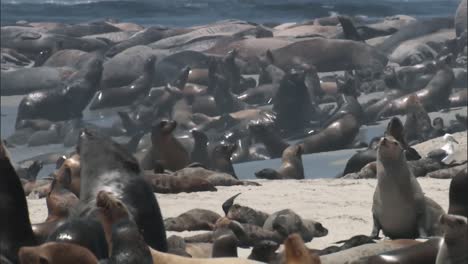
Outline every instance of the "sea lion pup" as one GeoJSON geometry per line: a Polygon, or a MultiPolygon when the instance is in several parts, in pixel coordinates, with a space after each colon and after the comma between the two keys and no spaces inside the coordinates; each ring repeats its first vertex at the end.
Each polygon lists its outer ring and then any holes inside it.
{"type": "Polygon", "coordinates": [[[285,209],[276,212],[268,216],[263,226],[265,230],[277,232],[279,234],[284,238],[285,238],[289,235],[296,233],[300,234],[304,241],[309,242],[315,237],[322,237],[328,235],[328,230],[320,223],[312,220],[304,219],[297,214],[293,211],[289,209],[285,209]]]}
{"type": "Polygon", "coordinates": [[[193,129],[191,132],[194,139],[194,145],[193,149],[191,153],[191,160],[192,162],[196,162],[201,164],[204,166],[209,167],[210,163],[209,164],[208,143],[208,138],[206,134],[204,132],[193,129]]]}
{"type": "Polygon", "coordinates": [[[250,259],[267,263],[273,263],[277,259],[277,255],[276,250],[279,248],[280,244],[273,241],[264,240],[259,242],[254,245],[250,254],[247,259],[250,259]]]}
{"type": "Polygon", "coordinates": [[[167,218],[164,220],[166,231],[176,231],[180,232],[185,231],[210,230],[213,230],[216,222],[221,216],[218,214],[209,210],[201,209],[192,209],[176,217],[167,218]]]}
{"type": "Polygon", "coordinates": [[[76,244],[63,242],[50,242],[34,247],[22,247],[18,253],[19,259],[19,264],[59,264],[63,263],[76,264],[98,264],[98,260],[93,254],[93,253],[86,248],[76,244]]]}
{"type": "Polygon", "coordinates": [[[441,216],[440,221],[441,226],[444,230],[444,237],[443,242],[438,251],[436,260],[435,264],[447,264],[464,263],[468,263],[468,225],[467,218],[463,216],[445,214],[441,216]]]}
{"type": "MultiPolygon", "coordinates": [[[[187,151],[179,141],[174,137],[173,133],[177,125],[177,121],[163,120],[156,125],[152,127],[151,138],[152,144],[151,153],[154,164],[160,163],[163,167],[172,171],[176,171],[181,169],[185,167],[190,164],[190,159],[189,155],[187,151]]],[[[146,169],[153,169],[151,168],[143,168],[146,169]]]]}
{"type": "Polygon", "coordinates": [[[1,248],[0,257],[14,263],[18,263],[18,250],[24,246],[34,246],[36,242],[31,226],[27,204],[23,189],[20,180],[15,171],[12,165],[8,151],[4,145],[3,140],[0,140],[0,198],[1,196],[0,210],[2,217],[0,217],[0,225],[2,228],[0,239],[0,246],[1,248]]]}
{"type": "Polygon", "coordinates": [[[231,157],[234,151],[236,150],[237,146],[236,144],[227,143],[223,142],[223,143],[215,145],[212,149],[210,153],[210,168],[215,171],[222,172],[229,174],[236,179],[238,179],[231,161],[231,157]]]}
{"type": "Polygon", "coordinates": [[[282,158],[282,164],[278,171],[271,169],[264,169],[254,173],[257,178],[270,179],[304,179],[304,171],[302,161],[302,149],[301,145],[294,145],[290,146],[283,151],[282,158]]]}
{"type": "Polygon", "coordinates": [[[212,247],[212,258],[233,257],[238,257],[237,248],[238,244],[238,240],[234,234],[223,234],[225,235],[221,235],[214,239],[212,247]]]}
{"type": "Polygon", "coordinates": [[[459,172],[452,180],[450,184],[449,191],[449,206],[448,213],[453,214],[460,215],[468,218],[468,169],[465,169],[459,172]]]}
{"type": "Polygon", "coordinates": [[[374,239],[378,237],[380,230],[387,236],[391,238],[409,238],[426,237],[436,235],[440,235],[440,231],[437,227],[438,218],[444,213],[443,209],[436,203],[427,197],[425,197],[420,185],[410,170],[405,157],[404,151],[400,143],[392,137],[383,137],[380,142],[377,154],[377,178],[378,180],[374,195],[372,210],[374,222],[374,226],[371,235],[374,239]]]}
{"type": "Polygon", "coordinates": [[[257,123],[255,124],[250,124],[248,127],[250,132],[254,139],[264,144],[271,158],[277,158],[281,156],[283,152],[289,145],[288,143],[283,140],[277,132],[273,129],[272,124],[266,123],[257,123]]]}
{"type": "Polygon", "coordinates": [[[296,234],[292,234],[284,241],[285,251],[284,258],[284,263],[289,264],[321,264],[320,258],[314,254],[313,255],[305,245],[300,235],[296,234]]]}
{"type": "Polygon", "coordinates": [[[422,141],[428,139],[433,129],[431,124],[431,120],[424,107],[421,103],[419,97],[414,94],[409,96],[406,104],[406,120],[404,126],[405,136],[406,142],[422,141]]]}
{"type": "Polygon", "coordinates": [[[152,54],[145,62],[143,68],[143,73],[135,80],[127,86],[120,87],[107,89],[97,92],[94,100],[90,104],[89,109],[94,110],[104,108],[114,107],[128,105],[130,104],[140,96],[148,92],[151,87],[153,83],[154,76],[154,72],[156,57],[152,54]]]}
{"type": "Polygon", "coordinates": [[[298,144],[302,146],[303,154],[308,154],[335,150],[343,148],[352,143],[359,131],[360,126],[360,122],[354,115],[350,114],[345,114],[339,119],[333,122],[328,126],[324,129],[316,134],[309,136],[298,144]]]}
{"type": "Polygon", "coordinates": [[[269,214],[265,213],[261,211],[258,211],[246,206],[242,206],[234,203],[235,198],[239,196],[242,193],[238,193],[224,202],[222,205],[222,208],[227,218],[237,221],[240,223],[246,223],[261,226],[263,226],[265,222],[269,215],[269,214]]]}
{"type": "Polygon", "coordinates": [[[416,240],[389,240],[389,242],[379,242],[373,245],[385,245],[385,243],[393,243],[398,244],[402,242],[402,245],[384,250],[380,250],[372,253],[357,259],[354,257],[350,263],[355,264],[396,264],[394,263],[403,264],[419,264],[434,263],[436,258],[437,252],[443,239],[438,237],[436,238],[432,238],[422,243],[416,240]]]}
{"type": "Polygon", "coordinates": [[[127,207],[131,216],[135,221],[147,244],[158,249],[166,251],[167,249],[166,238],[163,221],[157,200],[149,185],[144,181],[141,170],[136,159],[121,146],[108,137],[100,135],[88,129],[85,129],[80,133],[77,151],[80,156],[81,171],[80,192],[80,203],[76,211],[76,215],[81,216],[89,216],[92,218],[92,209],[96,208],[96,197],[99,192],[103,190],[114,193],[127,207]]]}
{"type": "Polygon", "coordinates": [[[53,174],[54,178],[62,185],[67,189],[68,189],[79,198],[80,192],[80,173],[81,169],[80,164],[80,154],[74,154],[70,157],[65,159],[62,163],[53,174]]]}
{"type": "MultiPolygon", "coordinates": [[[[50,222],[64,219],[68,217],[70,211],[74,206],[78,204],[79,198],[73,193],[69,190],[60,182],[56,179],[54,179],[51,184],[51,191],[47,194],[46,199],[46,203],[48,211],[48,215],[45,221],[50,222]]],[[[70,180],[70,178],[67,179],[70,180]]]]}
{"type": "Polygon", "coordinates": [[[193,192],[212,191],[217,191],[216,187],[211,183],[207,180],[202,177],[195,175],[177,175],[161,173],[152,173],[144,172],[144,179],[151,187],[154,193],[172,193],[174,194],[184,192],[189,193],[193,192]]]}
{"type": "Polygon", "coordinates": [[[94,94],[101,78],[102,68],[102,60],[98,58],[92,60],[84,67],[82,71],[71,77],[71,81],[64,87],[51,90],[39,91],[31,93],[24,97],[21,101],[18,107],[18,112],[15,127],[21,120],[34,119],[46,119],[52,121],[62,121],[82,117],[82,112],[89,102],[94,94]]]}

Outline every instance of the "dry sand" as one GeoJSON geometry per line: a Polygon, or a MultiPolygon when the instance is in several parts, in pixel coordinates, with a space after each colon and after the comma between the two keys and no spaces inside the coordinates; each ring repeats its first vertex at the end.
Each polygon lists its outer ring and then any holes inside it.
{"type": "MultiPolygon", "coordinates": [[[[308,244],[309,247],[321,249],[331,245],[337,241],[350,238],[355,235],[364,234],[369,235],[372,228],[372,218],[371,214],[372,198],[376,183],[376,179],[362,180],[328,179],[310,180],[257,181],[263,185],[259,187],[245,186],[219,187],[217,192],[182,193],[178,194],[156,194],[164,217],[174,217],[193,208],[200,208],[212,210],[222,215],[221,204],[227,199],[237,193],[243,193],[236,199],[237,203],[251,207],[269,213],[288,208],[293,210],[304,218],[312,219],[321,223],[330,231],[326,237],[316,238],[308,244]]],[[[417,178],[427,196],[439,203],[446,211],[448,207],[448,191],[450,180],[440,179],[417,178]]],[[[39,223],[46,219],[47,213],[45,199],[28,200],[31,222],[39,223]]],[[[417,145],[416,149],[424,155],[429,151],[442,145],[440,138],[417,145]]],[[[460,142],[459,149],[460,158],[466,159],[466,132],[455,134],[456,139],[460,142]]],[[[176,234],[184,236],[195,234],[197,232],[168,232],[168,235],[176,234]]],[[[245,256],[249,255],[250,250],[241,250],[240,255],[245,256]]]]}
{"type": "MultiPolygon", "coordinates": [[[[263,185],[259,187],[236,186],[230,187],[219,187],[217,192],[182,193],[178,194],[156,194],[164,217],[174,217],[193,208],[200,208],[212,210],[222,215],[221,204],[227,199],[237,193],[243,193],[236,199],[237,203],[270,213],[283,209],[290,208],[304,218],[312,219],[320,222],[330,231],[326,237],[316,238],[307,245],[313,248],[324,248],[337,241],[349,238],[354,235],[363,234],[369,235],[372,228],[372,218],[371,214],[372,198],[376,183],[375,179],[367,180],[320,179],[316,180],[293,180],[271,181],[258,181],[263,185]]],[[[428,196],[436,201],[447,211],[448,205],[448,189],[450,180],[419,178],[422,188],[428,196]]],[[[33,200],[28,199],[30,214],[33,223],[38,223],[44,221],[47,215],[45,199],[33,200]]],[[[184,236],[195,234],[197,232],[184,232],[178,234],[184,236]]],[[[249,253],[242,250],[242,256],[249,253]]],[[[169,236],[178,232],[168,232],[169,236]]]]}

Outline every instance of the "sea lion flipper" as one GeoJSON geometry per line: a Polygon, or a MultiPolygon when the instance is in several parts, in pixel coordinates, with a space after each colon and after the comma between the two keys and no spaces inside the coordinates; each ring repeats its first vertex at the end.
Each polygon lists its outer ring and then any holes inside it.
{"type": "Polygon", "coordinates": [[[373,228],[370,236],[369,237],[374,239],[378,239],[379,237],[380,229],[381,231],[381,226],[376,216],[374,214],[373,216],[373,228]]]}
{"type": "Polygon", "coordinates": [[[229,210],[234,203],[235,198],[236,198],[242,193],[237,193],[237,194],[233,196],[227,200],[222,204],[223,211],[224,211],[226,215],[228,214],[229,210]]]}
{"type": "Polygon", "coordinates": [[[347,39],[357,41],[365,42],[359,34],[353,23],[349,17],[345,16],[338,16],[338,19],[342,27],[345,39],[347,39]]]}

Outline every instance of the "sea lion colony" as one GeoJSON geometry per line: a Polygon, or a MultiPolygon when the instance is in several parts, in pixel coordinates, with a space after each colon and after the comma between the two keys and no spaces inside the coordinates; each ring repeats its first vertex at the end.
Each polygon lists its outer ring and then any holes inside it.
{"type": "Polygon", "coordinates": [[[467,105],[467,53],[466,0],[462,0],[454,18],[420,19],[400,15],[371,22],[359,17],[336,16],[297,23],[261,25],[232,19],[202,26],[181,28],[127,26],[107,21],[71,25],[58,23],[23,23],[1,27],[1,95],[25,95],[19,104],[14,133],[0,143],[0,212],[0,258],[2,263],[376,263],[467,263],[468,209],[466,160],[447,164],[434,157],[422,157],[411,145],[450,133],[467,130],[466,115],[457,115],[455,120],[431,119],[428,113],[467,105]],[[368,147],[350,158],[342,176],[346,178],[376,178],[377,182],[371,211],[375,222],[366,235],[357,234],[342,245],[310,250],[303,243],[328,234],[327,228],[288,209],[270,214],[234,203],[236,195],[222,204],[224,216],[208,210],[194,209],[174,218],[166,218],[153,193],[217,191],[216,186],[246,185],[255,188],[260,182],[239,180],[232,163],[282,157],[281,168],[266,168],[255,173],[256,177],[273,180],[305,178],[302,155],[358,147],[368,147]],[[447,213],[433,200],[426,197],[416,178],[430,173],[436,177],[453,178],[449,193],[450,207],[447,213]],[[75,147],[74,152],[52,154],[17,163],[11,160],[7,149],[21,145],[36,146],[58,143],[75,147]],[[32,192],[47,199],[48,216],[44,223],[30,224],[25,196],[32,192]],[[405,124],[397,116],[389,119],[385,134],[367,144],[356,140],[360,127],[385,120],[395,115],[406,115],[405,124]],[[83,120],[83,111],[100,111],[110,107],[116,120],[109,128],[83,120]],[[166,237],[166,231],[206,230],[201,234],[189,237],[166,237]],[[47,178],[35,179],[43,165],[57,162],[56,171],[47,178]],[[238,258],[237,247],[252,248],[249,259],[238,258]],[[382,91],[382,97],[365,101],[360,95],[382,91]],[[117,143],[112,137],[128,137],[127,143],[117,143]],[[379,232],[393,240],[378,241],[379,232]],[[415,238],[432,238],[419,243],[415,238]]]}

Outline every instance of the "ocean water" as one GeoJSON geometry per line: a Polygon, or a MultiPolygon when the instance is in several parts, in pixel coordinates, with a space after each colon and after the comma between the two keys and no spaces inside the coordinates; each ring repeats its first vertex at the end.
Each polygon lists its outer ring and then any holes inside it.
{"type": "Polygon", "coordinates": [[[20,20],[33,21],[70,22],[80,22],[91,21],[104,18],[112,18],[124,21],[130,21],[145,25],[160,24],[170,26],[186,26],[203,24],[225,19],[240,19],[255,22],[277,22],[300,21],[336,14],[360,15],[371,18],[401,14],[416,16],[452,16],[460,0],[321,0],[169,0],[49,0],[1,0],[1,25],[10,24],[20,20]]]}

